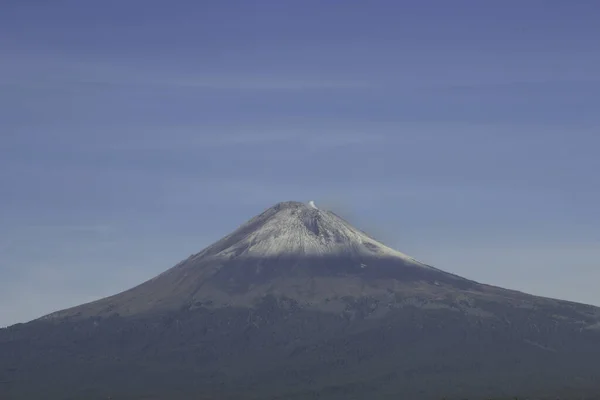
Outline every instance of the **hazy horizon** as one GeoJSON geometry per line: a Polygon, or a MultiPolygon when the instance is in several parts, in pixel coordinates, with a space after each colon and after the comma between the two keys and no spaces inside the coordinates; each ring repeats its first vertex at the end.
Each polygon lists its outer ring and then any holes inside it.
{"type": "Polygon", "coordinates": [[[47,313],[120,292],[152,277],[234,230],[248,219],[281,200],[311,201],[340,213],[384,243],[436,267],[478,281],[539,295],[600,305],[599,280],[600,210],[599,159],[600,57],[596,43],[600,33],[600,3],[543,1],[486,3],[472,1],[442,2],[347,2],[341,7],[315,2],[216,2],[106,1],[92,5],[74,1],[30,2],[8,0],[0,13],[0,257],[0,326],[31,320],[47,313]]]}

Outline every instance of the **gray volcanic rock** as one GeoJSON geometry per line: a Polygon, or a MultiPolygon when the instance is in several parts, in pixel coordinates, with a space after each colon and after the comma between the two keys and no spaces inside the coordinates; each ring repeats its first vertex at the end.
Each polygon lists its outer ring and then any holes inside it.
{"type": "Polygon", "coordinates": [[[152,279],[125,292],[0,331],[0,399],[68,398],[159,399],[217,398],[278,399],[423,398],[569,394],[576,397],[600,393],[600,308],[545,298],[485,285],[440,270],[388,247],[331,212],[319,209],[312,203],[284,202],[267,209],[231,234],[152,279]]]}
{"type": "Polygon", "coordinates": [[[433,292],[440,293],[445,289],[456,287],[473,287],[474,283],[436,269],[388,247],[353,226],[332,212],[317,209],[313,202],[309,205],[291,201],[277,204],[249,221],[231,234],[150,281],[123,293],[89,304],[49,315],[45,318],[61,318],[71,316],[89,316],[130,315],[209,304],[214,307],[230,305],[251,307],[267,295],[285,296],[297,300],[300,304],[321,309],[332,309],[332,301],[339,303],[344,296],[371,295],[386,301],[393,301],[399,286],[428,284],[433,292]]]}

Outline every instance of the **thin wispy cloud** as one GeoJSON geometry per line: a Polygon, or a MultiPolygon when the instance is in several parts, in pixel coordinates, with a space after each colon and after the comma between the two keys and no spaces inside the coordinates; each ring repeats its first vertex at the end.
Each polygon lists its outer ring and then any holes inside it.
{"type": "Polygon", "coordinates": [[[6,59],[9,61],[0,67],[0,85],[11,87],[38,88],[42,87],[67,89],[71,88],[84,87],[90,90],[114,87],[134,89],[138,87],[145,87],[181,89],[213,89],[251,91],[289,91],[322,90],[365,89],[374,87],[374,83],[364,80],[351,80],[339,79],[334,75],[317,77],[274,74],[269,75],[234,72],[211,73],[200,70],[196,72],[179,71],[175,68],[157,68],[150,65],[120,65],[116,63],[81,61],[73,60],[68,57],[25,55],[16,53],[6,59]],[[34,63],[50,65],[47,71],[38,71],[30,67],[34,63]]]}
{"type": "Polygon", "coordinates": [[[195,149],[226,148],[230,147],[247,148],[255,146],[264,146],[293,145],[302,147],[321,148],[326,148],[350,145],[376,145],[386,140],[385,136],[376,133],[360,132],[349,132],[318,129],[313,131],[309,128],[302,130],[295,130],[290,128],[255,130],[234,129],[228,130],[214,129],[199,126],[186,128],[172,127],[162,129],[150,128],[144,132],[148,135],[144,138],[128,139],[115,143],[115,149],[125,150],[130,149],[160,149],[166,151],[170,150],[195,149]]]}
{"type": "Polygon", "coordinates": [[[21,232],[25,234],[83,234],[87,233],[94,234],[106,234],[112,232],[115,227],[108,225],[29,225],[23,227],[21,232]]]}

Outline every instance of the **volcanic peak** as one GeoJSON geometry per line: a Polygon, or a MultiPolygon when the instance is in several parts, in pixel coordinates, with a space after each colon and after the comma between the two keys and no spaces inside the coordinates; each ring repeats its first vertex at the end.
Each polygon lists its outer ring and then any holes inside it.
{"type": "Polygon", "coordinates": [[[246,257],[316,256],[387,257],[400,258],[405,262],[422,265],[418,261],[379,242],[365,233],[355,228],[351,224],[332,212],[317,208],[313,202],[307,204],[295,201],[288,201],[278,203],[252,219],[229,235],[196,256],[201,257],[228,259],[246,257]]]}

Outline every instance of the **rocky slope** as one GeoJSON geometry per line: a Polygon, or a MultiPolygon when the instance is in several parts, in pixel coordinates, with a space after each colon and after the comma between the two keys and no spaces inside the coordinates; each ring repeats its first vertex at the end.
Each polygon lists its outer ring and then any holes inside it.
{"type": "Polygon", "coordinates": [[[562,392],[584,396],[599,393],[600,309],[591,306],[543,298],[481,284],[436,269],[382,244],[330,211],[320,210],[312,203],[284,202],[271,207],[223,239],[154,278],[120,294],[48,315],[39,320],[0,330],[0,399],[50,398],[136,398],[320,398],[333,399],[364,398],[433,398],[458,396],[551,395],[562,392]]]}

